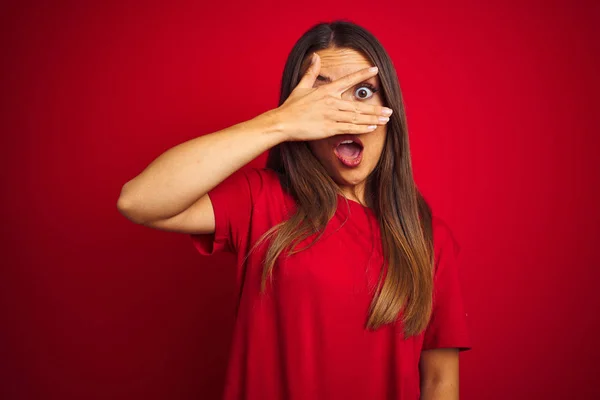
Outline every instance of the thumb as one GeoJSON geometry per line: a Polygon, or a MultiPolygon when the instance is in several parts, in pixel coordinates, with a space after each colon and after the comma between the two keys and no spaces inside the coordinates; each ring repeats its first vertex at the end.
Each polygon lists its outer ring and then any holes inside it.
{"type": "Polygon", "coordinates": [[[309,67],[302,78],[297,87],[302,88],[312,88],[320,71],[320,67],[321,61],[319,56],[315,53],[313,53],[310,66],[309,67]]]}

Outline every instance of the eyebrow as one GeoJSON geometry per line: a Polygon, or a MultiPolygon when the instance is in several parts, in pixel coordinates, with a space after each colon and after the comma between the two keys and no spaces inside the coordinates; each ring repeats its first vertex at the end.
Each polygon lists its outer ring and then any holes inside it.
{"type": "MultiPolygon", "coordinates": [[[[318,75],[315,83],[319,82],[320,83],[331,83],[332,81],[333,80],[329,77],[324,75],[318,75]]],[[[366,83],[373,78],[370,78],[366,80],[357,84],[358,85],[366,83]]]]}

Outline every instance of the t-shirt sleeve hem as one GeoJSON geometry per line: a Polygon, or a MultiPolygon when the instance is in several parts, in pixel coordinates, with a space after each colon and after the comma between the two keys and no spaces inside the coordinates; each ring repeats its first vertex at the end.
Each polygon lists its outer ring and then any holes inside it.
{"type": "Polygon", "coordinates": [[[467,351],[472,349],[472,344],[465,342],[441,342],[434,345],[423,346],[422,351],[432,350],[439,349],[450,349],[450,348],[459,350],[459,352],[467,351]]]}
{"type": "Polygon", "coordinates": [[[209,192],[208,195],[211,200],[215,221],[215,232],[208,234],[191,234],[189,235],[195,248],[199,254],[206,256],[210,256],[222,251],[230,251],[228,244],[227,220],[224,208],[226,206],[223,201],[219,200],[217,192],[209,192]]]}

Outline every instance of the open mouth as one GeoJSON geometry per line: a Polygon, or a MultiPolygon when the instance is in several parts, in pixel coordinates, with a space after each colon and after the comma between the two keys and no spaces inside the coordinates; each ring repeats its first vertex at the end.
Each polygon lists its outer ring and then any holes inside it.
{"type": "Polygon", "coordinates": [[[359,165],[361,161],[364,147],[361,141],[354,135],[340,135],[334,148],[334,152],[336,156],[342,164],[348,167],[355,167],[359,165]]]}

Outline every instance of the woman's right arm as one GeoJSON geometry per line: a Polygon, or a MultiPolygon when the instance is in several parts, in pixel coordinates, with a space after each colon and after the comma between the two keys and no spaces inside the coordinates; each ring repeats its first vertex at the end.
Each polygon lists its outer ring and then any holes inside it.
{"type": "Polygon", "coordinates": [[[188,233],[214,233],[214,218],[210,201],[206,195],[212,189],[236,171],[272,147],[286,140],[284,132],[275,112],[268,112],[253,119],[214,133],[202,136],[180,144],[166,151],[153,161],[137,176],[123,186],[117,205],[120,212],[132,222],[159,229],[188,233]]]}
{"type": "Polygon", "coordinates": [[[383,107],[342,100],[341,93],[377,74],[377,70],[369,69],[361,70],[328,84],[313,88],[320,69],[320,58],[315,55],[312,63],[298,85],[290,95],[284,104],[255,118],[223,130],[187,141],[168,150],[152,162],[138,175],[123,186],[117,205],[120,212],[132,222],[158,229],[191,234],[204,234],[213,233],[215,229],[214,211],[207,193],[239,169],[267,150],[284,141],[303,141],[316,140],[343,133],[361,134],[373,131],[377,125],[385,124],[378,117],[391,115],[391,110],[383,107]]]}

